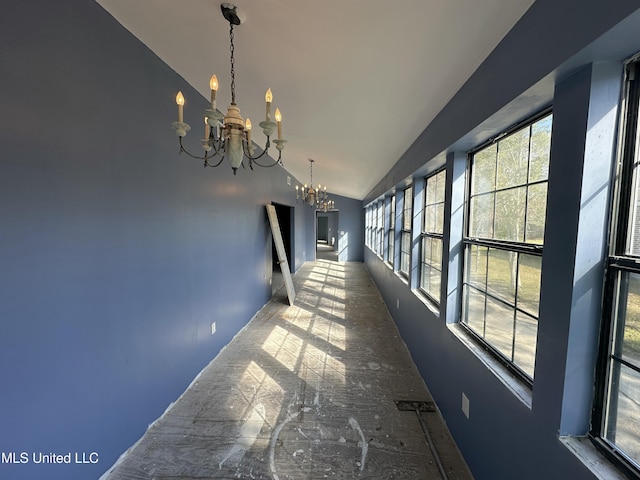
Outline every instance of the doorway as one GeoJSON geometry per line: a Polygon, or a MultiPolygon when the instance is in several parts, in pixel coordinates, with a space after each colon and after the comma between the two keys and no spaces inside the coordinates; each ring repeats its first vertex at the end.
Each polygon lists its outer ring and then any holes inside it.
{"type": "Polygon", "coordinates": [[[329,243],[328,230],[328,217],[324,216],[318,216],[317,221],[317,240],[322,242],[329,243]]]}
{"type": "MultiPolygon", "coordinates": [[[[280,228],[286,256],[289,267],[290,273],[294,271],[293,259],[295,258],[294,253],[294,220],[293,207],[287,205],[271,202],[274,207],[280,228]]],[[[276,250],[275,244],[272,240],[271,244],[272,270],[272,277],[271,281],[272,289],[272,296],[284,286],[284,280],[281,269],[276,250]]]]}
{"type": "Polygon", "coordinates": [[[331,211],[329,212],[316,212],[316,260],[338,261],[338,226],[339,222],[338,211],[331,211]]]}

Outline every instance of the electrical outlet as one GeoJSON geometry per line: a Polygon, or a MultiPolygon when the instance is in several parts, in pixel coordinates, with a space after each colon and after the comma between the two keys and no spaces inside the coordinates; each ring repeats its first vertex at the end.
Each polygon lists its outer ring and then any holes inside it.
{"type": "Polygon", "coordinates": [[[467,419],[469,418],[469,414],[470,404],[468,397],[466,396],[464,392],[462,394],[462,409],[463,413],[467,419]]]}
{"type": "Polygon", "coordinates": [[[212,322],[211,327],[211,335],[214,335],[216,332],[216,322],[214,322],[216,321],[212,322]]]}
{"type": "Polygon", "coordinates": [[[291,185],[291,177],[289,176],[287,176],[287,185],[291,185]]]}
{"type": "Polygon", "coordinates": [[[396,308],[399,309],[399,299],[398,297],[396,304],[396,308]]]}

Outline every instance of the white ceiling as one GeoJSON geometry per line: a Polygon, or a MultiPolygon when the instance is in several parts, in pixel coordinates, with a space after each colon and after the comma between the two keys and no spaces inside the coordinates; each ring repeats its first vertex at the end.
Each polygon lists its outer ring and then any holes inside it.
{"type": "MultiPolygon", "coordinates": [[[[283,136],[288,140],[283,155],[285,168],[301,182],[309,182],[309,158],[314,158],[314,183],[328,184],[330,192],[360,200],[375,186],[535,0],[326,0],[313,2],[298,0],[236,0],[236,4],[246,17],[246,22],[235,28],[236,100],[243,116],[252,118],[254,129],[253,139],[260,145],[265,139],[257,125],[264,116],[264,93],[269,86],[274,96],[273,105],[279,107],[283,115],[283,136]]],[[[215,72],[219,80],[218,108],[224,112],[230,100],[229,25],[221,13],[219,0],[97,0],[104,8],[203,95],[209,99],[209,77],[215,72]]],[[[194,126],[203,113],[190,110],[188,97],[185,106],[185,121],[194,126]]]]}

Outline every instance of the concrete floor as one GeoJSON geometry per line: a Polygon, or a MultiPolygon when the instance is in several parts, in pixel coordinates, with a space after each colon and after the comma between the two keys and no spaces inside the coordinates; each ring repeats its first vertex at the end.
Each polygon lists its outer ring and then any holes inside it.
{"type": "Polygon", "coordinates": [[[288,306],[284,287],[201,373],[185,393],[105,475],[104,480],[303,479],[472,479],[438,412],[399,411],[395,400],[431,402],[431,397],[415,367],[364,264],[318,261],[305,263],[294,278],[297,295],[295,306],[288,306]],[[421,423],[426,425],[431,445],[427,441],[421,423]]]}
{"type": "Polygon", "coordinates": [[[334,246],[328,244],[322,241],[318,241],[316,245],[316,260],[338,261],[338,253],[334,246]]]}

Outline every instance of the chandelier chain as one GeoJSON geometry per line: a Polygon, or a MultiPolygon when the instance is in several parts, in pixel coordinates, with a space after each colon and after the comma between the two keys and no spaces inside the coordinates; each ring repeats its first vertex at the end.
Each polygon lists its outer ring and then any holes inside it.
{"type": "Polygon", "coordinates": [[[230,21],[230,55],[231,77],[231,86],[232,104],[236,105],[235,98],[235,71],[234,67],[235,63],[234,52],[234,42],[233,44],[234,36],[234,25],[230,21]]]}

